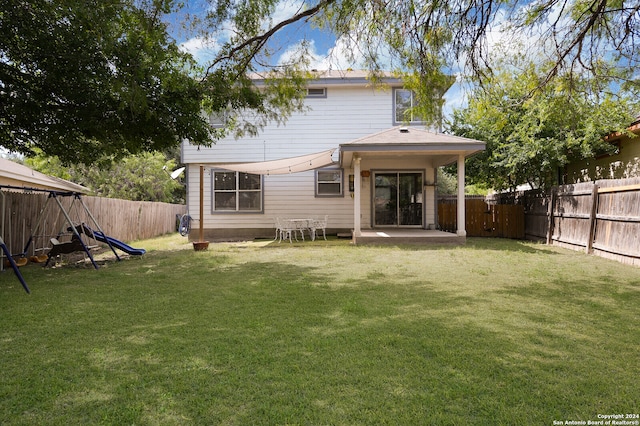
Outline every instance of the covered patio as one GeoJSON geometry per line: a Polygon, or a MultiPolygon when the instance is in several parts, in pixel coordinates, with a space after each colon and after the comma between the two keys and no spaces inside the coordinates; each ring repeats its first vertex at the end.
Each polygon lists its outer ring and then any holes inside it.
{"type": "Polygon", "coordinates": [[[354,201],[352,238],[356,244],[405,242],[422,243],[462,243],[466,240],[464,191],[465,183],[465,158],[484,150],[486,144],[481,141],[429,131],[414,127],[395,127],[390,129],[340,145],[340,162],[342,167],[353,170],[351,188],[354,201]],[[437,224],[437,167],[457,163],[458,197],[457,218],[458,227],[455,234],[436,230],[437,224]]]}

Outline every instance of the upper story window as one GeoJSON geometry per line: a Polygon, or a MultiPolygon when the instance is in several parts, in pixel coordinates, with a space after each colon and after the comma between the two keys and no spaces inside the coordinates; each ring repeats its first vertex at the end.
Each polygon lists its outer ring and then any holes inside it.
{"type": "Polygon", "coordinates": [[[405,123],[414,124],[423,124],[424,122],[417,116],[413,113],[413,109],[416,105],[416,97],[413,91],[406,89],[398,89],[393,90],[394,96],[394,124],[401,124],[405,123]]]}
{"type": "Polygon", "coordinates": [[[320,169],[316,171],[316,196],[325,197],[332,197],[330,196],[338,197],[343,195],[343,173],[342,169],[320,169]]]}
{"type": "Polygon", "coordinates": [[[262,211],[262,177],[259,175],[240,172],[228,171],[212,171],[213,204],[213,212],[258,212],[262,211]]]}
{"type": "Polygon", "coordinates": [[[325,88],[307,88],[306,98],[326,98],[327,96],[327,89],[325,88]]]}
{"type": "Polygon", "coordinates": [[[220,128],[224,127],[227,123],[227,115],[226,111],[215,111],[210,114],[209,115],[209,123],[212,127],[216,128],[220,128]]]}

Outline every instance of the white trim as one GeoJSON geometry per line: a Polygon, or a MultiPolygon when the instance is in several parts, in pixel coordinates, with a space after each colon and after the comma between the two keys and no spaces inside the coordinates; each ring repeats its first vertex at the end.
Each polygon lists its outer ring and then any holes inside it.
{"type": "Polygon", "coordinates": [[[357,240],[361,235],[361,159],[359,156],[354,158],[354,210],[354,236],[357,240]]]}
{"type": "Polygon", "coordinates": [[[459,236],[464,237],[466,236],[465,221],[466,221],[465,212],[465,165],[465,158],[464,154],[460,154],[458,158],[457,165],[458,184],[457,201],[457,230],[456,234],[459,236]]]}

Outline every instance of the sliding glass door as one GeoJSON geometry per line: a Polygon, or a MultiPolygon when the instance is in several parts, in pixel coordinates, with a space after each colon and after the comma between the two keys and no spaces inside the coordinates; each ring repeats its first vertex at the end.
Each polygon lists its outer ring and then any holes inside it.
{"type": "Polygon", "coordinates": [[[423,214],[423,175],[419,172],[379,172],[374,174],[375,185],[374,190],[374,226],[422,226],[423,214]]]}

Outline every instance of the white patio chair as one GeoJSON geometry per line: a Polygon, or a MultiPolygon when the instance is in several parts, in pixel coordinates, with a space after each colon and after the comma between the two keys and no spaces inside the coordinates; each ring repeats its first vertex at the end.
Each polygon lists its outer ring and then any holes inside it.
{"type": "Polygon", "coordinates": [[[280,239],[281,233],[281,219],[278,217],[277,216],[274,220],[275,226],[275,236],[274,241],[280,239]]]}
{"type": "Polygon", "coordinates": [[[305,240],[304,231],[310,229],[309,226],[310,222],[313,222],[310,220],[296,220],[292,225],[294,228],[294,238],[298,241],[297,237],[297,233],[299,232],[301,236],[303,243],[305,240]]]}
{"type": "Polygon", "coordinates": [[[294,237],[295,235],[296,227],[292,223],[286,219],[276,218],[276,240],[278,238],[280,243],[283,239],[289,239],[290,243],[292,243],[292,233],[294,237]]]}
{"type": "Polygon", "coordinates": [[[310,225],[310,230],[311,228],[313,233],[312,240],[315,240],[316,235],[318,230],[322,230],[324,240],[326,240],[326,228],[328,220],[329,215],[325,215],[323,219],[313,220],[311,224],[310,225]]]}

